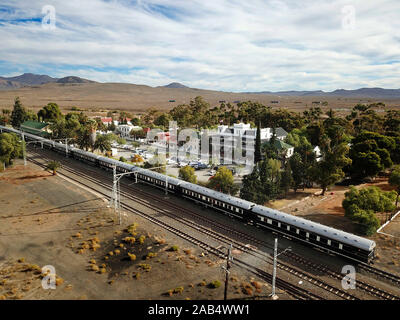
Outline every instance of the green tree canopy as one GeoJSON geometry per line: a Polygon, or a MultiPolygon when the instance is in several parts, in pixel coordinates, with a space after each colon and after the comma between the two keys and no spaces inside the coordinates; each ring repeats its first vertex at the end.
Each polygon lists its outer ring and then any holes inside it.
{"type": "Polygon", "coordinates": [[[49,103],[41,109],[38,113],[37,115],[39,120],[43,121],[44,122],[55,122],[62,119],[64,117],[60,110],[59,106],[55,103],[49,103]]]}
{"type": "Polygon", "coordinates": [[[22,157],[23,155],[23,146],[19,136],[13,133],[1,133],[0,136],[0,161],[6,165],[7,166],[11,165],[13,162],[15,158],[22,157]]]}
{"type": "Polygon", "coordinates": [[[377,218],[375,213],[380,213],[389,212],[395,209],[394,202],[396,198],[396,191],[385,192],[377,187],[373,186],[361,189],[356,189],[355,187],[351,187],[349,191],[345,193],[345,198],[342,203],[342,205],[345,210],[345,215],[359,224],[359,230],[362,234],[371,235],[376,232],[380,225],[379,219],[377,218]]]}
{"type": "Polygon", "coordinates": [[[210,179],[207,185],[208,187],[217,191],[229,194],[234,194],[238,191],[234,184],[234,180],[232,172],[227,168],[223,166],[218,169],[218,170],[216,174],[212,177],[210,179]]]}
{"type": "Polygon", "coordinates": [[[179,178],[185,181],[192,183],[197,183],[197,176],[195,175],[195,171],[193,167],[189,166],[185,166],[179,169],[179,178]]]}
{"type": "Polygon", "coordinates": [[[97,150],[98,150],[102,153],[106,152],[107,151],[111,151],[111,136],[107,135],[103,135],[101,134],[97,136],[96,141],[94,145],[94,149],[97,150]]]}
{"type": "Polygon", "coordinates": [[[400,194],[400,166],[396,166],[395,168],[390,175],[389,179],[389,183],[390,185],[395,187],[396,189],[397,194],[396,201],[396,205],[397,207],[399,198],[400,194]]]}

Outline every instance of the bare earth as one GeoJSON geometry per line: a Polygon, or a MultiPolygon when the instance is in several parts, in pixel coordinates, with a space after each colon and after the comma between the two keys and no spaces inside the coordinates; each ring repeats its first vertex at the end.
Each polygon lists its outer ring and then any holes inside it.
{"type": "Polygon", "coordinates": [[[321,107],[325,109],[333,108],[342,113],[347,113],[352,107],[358,103],[384,102],[388,108],[400,108],[400,100],[377,100],[365,98],[317,97],[308,96],[304,97],[291,97],[257,94],[234,93],[186,88],[180,89],[159,87],[155,88],[143,85],[106,83],[64,84],[48,83],[48,84],[5,91],[0,91],[0,108],[12,108],[15,97],[19,96],[24,106],[37,110],[50,102],[55,102],[65,111],[69,111],[73,105],[93,115],[103,115],[108,110],[122,110],[141,113],[153,107],[159,110],[168,110],[180,104],[188,103],[197,96],[201,96],[213,106],[219,105],[219,101],[223,100],[227,102],[242,101],[256,101],[274,108],[285,108],[295,111],[302,111],[313,106],[312,101],[327,101],[330,107],[321,107]],[[279,104],[272,104],[271,101],[279,101],[279,104]],[[169,100],[176,100],[170,103],[169,100]]]}
{"type": "MultiPolygon", "coordinates": [[[[107,207],[107,203],[96,195],[82,189],[58,176],[54,176],[31,163],[26,169],[18,160],[16,165],[0,174],[0,299],[214,299],[223,299],[223,276],[221,265],[225,262],[213,256],[209,256],[181,239],[177,238],[143,219],[129,214],[123,221],[123,225],[118,225],[116,217],[107,207]],[[43,290],[41,268],[48,265],[54,266],[56,273],[56,289],[43,290]],[[210,281],[219,280],[222,286],[215,289],[209,287],[210,281]],[[125,228],[134,223],[138,225],[129,232],[125,228]],[[125,237],[135,237],[135,242],[131,243],[125,237]],[[169,250],[176,244],[178,251],[169,250]],[[128,252],[136,258],[132,260],[128,252]]],[[[266,298],[271,289],[267,284],[252,277],[233,267],[230,275],[231,283],[229,293],[231,299],[246,298],[255,299],[266,298]]],[[[283,292],[280,299],[285,299],[283,292]]]]}

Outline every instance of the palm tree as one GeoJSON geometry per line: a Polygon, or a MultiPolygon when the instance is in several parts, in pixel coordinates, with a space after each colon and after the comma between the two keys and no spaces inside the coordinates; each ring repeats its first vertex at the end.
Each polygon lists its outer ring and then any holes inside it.
{"type": "Polygon", "coordinates": [[[50,161],[46,166],[46,170],[51,170],[53,171],[53,175],[56,175],[56,171],[60,168],[61,168],[61,166],[60,162],[56,161],[50,161]]]}
{"type": "Polygon", "coordinates": [[[94,149],[97,150],[101,150],[99,151],[103,153],[106,151],[111,151],[111,140],[110,136],[106,135],[98,135],[98,136],[95,143],[94,144],[94,149]]]}

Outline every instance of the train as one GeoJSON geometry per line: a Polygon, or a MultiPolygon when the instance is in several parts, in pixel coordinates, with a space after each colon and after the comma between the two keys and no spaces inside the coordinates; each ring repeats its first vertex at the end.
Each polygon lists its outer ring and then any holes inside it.
{"type": "MultiPolygon", "coordinates": [[[[293,241],[297,241],[308,246],[355,261],[365,263],[372,263],[375,257],[376,243],[371,240],[346,232],[298,217],[229,195],[153,171],[102,156],[51,140],[27,133],[23,133],[26,141],[35,141],[44,147],[84,162],[110,171],[115,166],[118,173],[133,172],[129,177],[137,182],[147,184],[188,200],[221,213],[244,221],[245,223],[277,233],[293,241]]],[[[21,136],[21,131],[8,127],[0,126],[0,131],[13,132],[21,136]]]]}

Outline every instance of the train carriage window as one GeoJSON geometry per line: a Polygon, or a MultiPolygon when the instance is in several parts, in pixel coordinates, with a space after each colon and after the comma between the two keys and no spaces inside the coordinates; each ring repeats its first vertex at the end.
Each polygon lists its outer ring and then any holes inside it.
{"type": "Polygon", "coordinates": [[[318,235],[316,238],[317,241],[320,241],[320,237],[318,235]]]}
{"type": "Polygon", "coordinates": [[[342,250],[343,248],[343,244],[339,243],[339,249],[342,250]]]}
{"type": "Polygon", "coordinates": [[[264,222],[264,217],[260,216],[259,217],[260,221],[264,222]]]}
{"type": "Polygon", "coordinates": [[[300,234],[300,230],[298,229],[296,229],[296,233],[299,234],[300,234]]]}
{"type": "Polygon", "coordinates": [[[290,230],[290,226],[288,224],[287,229],[289,232],[290,230]]]}
{"type": "Polygon", "coordinates": [[[272,224],[272,220],[271,219],[267,219],[267,223],[270,224],[272,224]]]}
{"type": "Polygon", "coordinates": [[[278,227],[280,228],[281,227],[281,223],[279,221],[278,223],[278,227]]]}
{"type": "Polygon", "coordinates": [[[324,244],[327,244],[328,242],[329,241],[325,238],[320,238],[320,242],[324,244]]]}
{"type": "Polygon", "coordinates": [[[339,243],[336,241],[332,240],[331,242],[331,246],[337,248],[339,247],[339,243]]]}
{"type": "Polygon", "coordinates": [[[309,239],[310,235],[307,231],[306,236],[307,239],[308,237],[309,239]]]}
{"type": "Polygon", "coordinates": [[[331,240],[327,240],[327,244],[330,245],[331,245],[331,240]]]}

